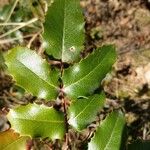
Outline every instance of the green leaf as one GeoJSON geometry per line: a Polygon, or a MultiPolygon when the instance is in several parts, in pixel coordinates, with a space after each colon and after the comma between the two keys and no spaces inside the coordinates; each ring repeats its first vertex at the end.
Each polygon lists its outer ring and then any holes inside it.
{"type": "Polygon", "coordinates": [[[12,4],[8,5],[4,5],[6,6],[0,8],[0,12],[1,16],[0,14],[0,20],[5,21],[7,19],[11,9],[12,9],[12,4]]]}
{"type": "Polygon", "coordinates": [[[114,46],[110,45],[106,46],[104,46],[95,50],[95,52],[79,63],[74,65],[74,66],[64,71],[63,78],[62,77],[64,84],[64,91],[68,96],[72,98],[76,98],[80,96],[87,96],[93,93],[94,90],[99,87],[100,83],[102,80],[110,70],[115,61],[116,55],[115,49],[114,46]]]}
{"type": "Polygon", "coordinates": [[[75,129],[80,130],[85,129],[87,125],[96,119],[96,115],[100,110],[103,106],[105,101],[105,97],[104,93],[103,93],[99,95],[97,94],[93,96],[87,97],[89,98],[78,99],[74,102],[73,102],[69,108],[69,121],[68,121],[70,125],[72,125],[75,129]]]}
{"type": "Polygon", "coordinates": [[[53,108],[44,106],[45,105],[30,104],[26,106],[21,106],[15,109],[11,109],[8,115],[8,120],[10,121],[11,125],[14,130],[22,135],[25,135],[30,136],[33,138],[37,137],[41,137],[43,138],[48,137],[52,139],[52,140],[56,139],[60,139],[63,138],[65,130],[64,117],[63,113],[57,111],[53,108]]]}
{"type": "Polygon", "coordinates": [[[40,98],[51,99],[49,100],[54,99],[57,97],[58,91],[57,85],[58,75],[54,69],[52,73],[52,69],[49,67],[48,63],[39,56],[33,51],[30,50],[26,48],[21,47],[17,47],[9,51],[11,52],[7,54],[5,58],[6,60],[6,64],[8,67],[9,72],[12,74],[18,85],[22,87],[35,96],[39,97],[40,98]]]}
{"type": "Polygon", "coordinates": [[[80,52],[83,48],[84,38],[84,29],[83,31],[84,24],[84,20],[82,14],[82,12],[80,6],[80,1],[78,0],[54,0],[54,1],[49,8],[46,17],[44,25],[44,33],[43,35],[45,43],[46,52],[50,55],[51,55],[57,59],[62,59],[63,62],[72,62],[78,60],[80,56],[80,52]]]}
{"type": "Polygon", "coordinates": [[[133,143],[128,145],[128,146],[127,150],[150,150],[150,141],[137,141],[133,143]]]}
{"type": "Polygon", "coordinates": [[[119,150],[121,145],[122,140],[122,136],[125,123],[125,119],[123,114],[120,112],[114,112],[107,116],[106,118],[101,124],[98,128],[94,136],[91,140],[91,141],[88,145],[88,150],[119,150]]]}
{"type": "MultiPolygon", "coordinates": [[[[28,0],[30,1],[26,0],[28,1],[23,0],[19,0],[20,6],[19,8],[24,10],[25,9],[26,10],[25,13],[26,17],[28,12],[29,13],[28,11],[31,11],[30,12],[30,16],[33,15],[35,17],[40,18],[38,19],[43,20],[44,19],[44,15],[45,1],[41,0],[28,0]],[[27,10],[27,7],[29,9],[27,10]]],[[[25,17],[24,15],[23,17],[25,17]]]]}
{"type": "Polygon", "coordinates": [[[29,137],[22,136],[18,136],[20,135],[16,133],[15,134],[13,130],[10,130],[0,133],[0,150],[25,150],[26,148],[26,141],[30,139],[29,137]]]}

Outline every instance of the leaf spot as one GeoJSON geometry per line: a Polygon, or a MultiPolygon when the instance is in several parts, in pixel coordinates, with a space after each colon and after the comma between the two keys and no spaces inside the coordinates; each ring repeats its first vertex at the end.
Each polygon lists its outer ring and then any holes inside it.
{"type": "Polygon", "coordinates": [[[70,51],[75,52],[75,50],[76,50],[74,46],[73,46],[69,48],[70,51]]]}

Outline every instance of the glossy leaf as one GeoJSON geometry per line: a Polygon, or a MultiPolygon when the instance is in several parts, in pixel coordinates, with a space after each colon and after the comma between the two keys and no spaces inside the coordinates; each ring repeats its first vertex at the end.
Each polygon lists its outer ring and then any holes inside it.
{"type": "Polygon", "coordinates": [[[18,136],[20,135],[16,133],[15,134],[13,130],[10,130],[0,133],[0,150],[25,150],[26,148],[26,141],[30,139],[29,137],[22,136],[18,136]]]}
{"type": "Polygon", "coordinates": [[[64,91],[68,96],[72,98],[76,98],[80,96],[87,96],[90,94],[92,94],[95,89],[99,87],[100,83],[102,80],[110,70],[115,61],[116,55],[116,54],[114,46],[110,45],[106,46],[101,47],[103,48],[98,48],[95,52],[79,63],[74,65],[74,66],[64,71],[63,79],[64,85],[64,91]]]}
{"type": "Polygon", "coordinates": [[[33,51],[30,50],[26,48],[21,47],[17,47],[13,49],[8,53],[5,58],[6,60],[6,64],[8,67],[9,72],[12,74],[18,85],[22,87],[35,96],[39,97],[40,98],[51,99],[55,99],[57,96],[58,90],[56,84],[57,86],[58,75],[54,69],[52,73],[52,71],[49,66],[48,63],[39,56],[33,51]]]}
{"type": "Polygon", "coordinates": [[[52,140],[56,139],[60,139],[63,138],[65,130],[64,120],[64,116],[63,113],[59,112],[58,112],[53,108],[47,107],[43,105],[31,104],[30,104],[26,106],[21,106],[15,109],[11,110],[10,111],[8,115],[8,120],[10,121],[11,125],[14,130],[22,135],[27,135],[33,137],[41,137],[43,138],[48,137],[52,139],[52,140]]]}
{"type": "Polygon", "coordinates": [[[83,48],[84,40],[84,33],[83,29],[84,25],[84,20],[82,14],[82,12],[80,6],[80,1],[78,0],[54,0],[50,7],[49,8],[46,17],[44,27],[44,33],[43,35],[45,43],[46,52],[50,55],[51,55],[57,59],[62,59],[63,62],[72,62],[79,59],[80,53],[80,52],[83,48]]]}
{"type": "Polygon", "coordinates": [[[105,101],[105,96],[103,93],[99,95],[97,94],[93,96],[87,97],[89,98],[78,99],[74,102],[71,105],[69,109],[69,121],[68,121],[70,125],[72,125],[75,129],[80,130],[85,129],[87,125],[96,119],[96,115],[100,110],[103,106],[105,101]]]}
{"type": "Polygon", "coordinates": [[[125,120],[124,115],[120,112],[114,112],[107,116],[106,118],[101,124],[98,128],[94,136],[91,140],[88,146],[88,150],[119,150],[121,145],[122,139],[123,130],[125,125],[125,120]]]}
{"type": "Polygon", "coordinates": [[[137,141],[133,143],[128,145],[128,146],[127,150],[150,150],[150,141],[137,141]]]}

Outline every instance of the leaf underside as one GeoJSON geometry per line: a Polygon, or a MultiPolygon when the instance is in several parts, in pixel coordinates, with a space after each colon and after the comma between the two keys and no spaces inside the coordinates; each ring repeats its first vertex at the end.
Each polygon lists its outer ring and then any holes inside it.
{"type": "Polygon", "coordinates": [[[82,13],[80,6],[80,1],[78,0],[54,0],[54,1],[49,8],[46,17],[44,25],[44,31],[43,36],[45,44],[45,49],[47,53],[57,59],[61,59],[63,62],[67,62],[70,63],[76,61],[78,61],[80,57],[80,53],[83,49],[84,37],[84,29],[83,31],[84,25],[84,21],[82,13]]]}
{"type": "Polygon", "coordinates": [[[123,131],[125,124],[125,120],[124,115],[120,112],[113,112],[108,116],[106,118],[101,124],[98,128],[94,136],[91,140],[91,141],[88,145],[88,150],[119,150],[121,145],[123,131]]]}
{"type": "Polygon", "coordinates": [[[26,148],[26,141],[30,139],[29,137],[22,136],[18,136],[20,135],[16,133],[12,130],[10,130],[0,133],[0,150],[25,150],[26,148]]]}
{"type": "Polygon", "coordinates": [[[47,107],[43,105],[31,104],[29,104],[25,106],[21,106],[15,109],[11,109],[8,115],[8,120],[10,121],[11,125],[14,130],[22,135],[25,135],[30,136],[33,138],[37,137],[41,137],[43,138],[48,137],[53,140],[56,139],[62,139],[64,135],[65,131],[64,118],[63,113],[59,112],[58,112],[53,108],[47,107]]]}
{"type": "Polygon", "coordinates": [[[87,127],[90,123],[96,119],[96,115],[100,110],[103,106],[105,101],[105,97],[104,93],[100,93],[102,94],[97,94],[93,96],[87,97],[89,98],[78,99],[74,102],[73,102],[69,108],[69,119],[68,123],[76,129],[78,130],[82,130],[87,127]]]}
{"type": "Polygon", "coordinates": [[[9,71],[16,81],[18,85],[22,87],[35,96],[39,97],[40,98],[44,98],[50,100],[54,99],[53,100],[57,97],[58,93],[57,84],[58,77],[58,73],[54,70],[53,69],[53,73],[49,66],[48,63],[35,53],[35,52],[23,47],[17,47],[13,49],[5,56],[7,66],[9,71]]]}
{"type": "Polygon", "coordinates": [[[87,57],[86,59],[83,59],[80,63],[76,64],[70,68],[69,68],[65,70],[62,78],[64,83],[64,91],[68,97],[73,98],[77,98],[81,96],[87,96],[91,94],[99,87],[100,83],[106,75],[110,70],[116,59],[116,54],[114,46],[110,45],[106,46],[104,46],[95,50],[95,52],[87,57]]]}

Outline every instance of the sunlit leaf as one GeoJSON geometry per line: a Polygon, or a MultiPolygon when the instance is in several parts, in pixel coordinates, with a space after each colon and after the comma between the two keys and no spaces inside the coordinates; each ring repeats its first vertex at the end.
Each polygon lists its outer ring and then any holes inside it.
{"type": "Polygon", "coordinates": [[[99,87],[100,83],[102,80],[110,70],[116,59],[116,54],[114,46],[110,45],[106,46],[104,46],[95,50],[95,52],[79,63],[74,65],[74,66],[64,71],[63,77],[64,87],[64,91],[68,96],[72,98],[76,98],[80,96],[87,96],[90,94],[92,94],[95,89],[99,87]]]}
{"type": "Polygon", "coordinates": [[[124,115],[120,112],[114,112],[107,116],[106,118],[100,125],[97,130],[94,136],[91,140],[89,144],[88,145],[88,150],[120,150],[122,139],[123,130],[125,125],[125,120],[124,115]]]}
{"type": "Polygon", "coordinates": [[[57,97],[58,91],[57,82],[58,78],[58,74],[54,69],[52,72],[52,70],[46,61],[44,60],[33,51],[30,50],[26,48],[21,47],[17,47],[13,49],[6,55],[5,60],[6,58],[6,64],[8,67],[9,72],[10,72],[16,81],[18,85],[22,87],[35,96],[39,97],[40,98],[51,99],[49,100],[54,99],[57,97]]]}
{"type": "Polygon", "coordinates": [[[45,20],[43,37],[44,37],[46,52],[50,55],[51,55],[57,59],[62,59],[62,61],[67,62],[72,62],[79,59],[81,49],[82,51],[83,49],[84,37],[84,33],[83,29],[84,25],[84,21],[82,13],[80,6],[80,1],[78,0],[54,0],[50,7],[49,7],[45,20]]]}
{"type": "Polygon", "coordinates": [[[26,141],[30,139],[29,137],[21,136],[19,136],[19,134],[14,132],[13,130],[10,130],[0,133],[0,150],[25,150],[26,148],[26,141]]]}
{"type": "Polygon", "coordinates": [[[103,106],[105,101],[105,95],[103,93],[100,95],[96,94],[96,95],[88,97],[88,98],[79,99],[72,103],[69,109],[69,121],[68,121],[70,125],[72,125],[75,129],[80,130],[84,129],[88,124],[95,120],[96,116],[96,115],[100,110],[103,106]]]}
{"type": "Polygon", "coordinates": [[[64,120],[64,116],[63,113],[59,112],[57,112],[54,108],[50,107],[47,107],[43,105],[31,104],[25,106],[21,106],[15,109],[11,109],[8,115],[8,120],[10,121],[11,125],[14,130],[22,135],[27,135],[33,137],[41,137],[43,138],[48,137],[52,139],[59,139],[63,138],[65,130],[64,120]]]}

